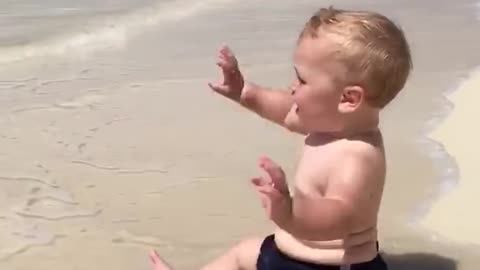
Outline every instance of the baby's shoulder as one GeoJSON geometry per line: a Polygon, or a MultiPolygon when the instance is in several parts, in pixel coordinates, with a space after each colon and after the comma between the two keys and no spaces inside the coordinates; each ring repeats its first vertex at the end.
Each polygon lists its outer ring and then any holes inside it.
{"type": "Polygon", "coordinates": [[[383,144],[378,143],[364,140],[340,140],[338,147],[338,153],[342,156],[346,158],[358,158],[362,159],[364,158],[368,159],[375,158],[384,158],[384,151],[383,144]]]}
{"type": "Polygon", "coordinates": [[[334,152],[335,161],[332,169],[336,171],[344,169],[351,169],[355,170],[356,168],[363,171],[369,171],[381,169],[385,166],[385,155],[383,145],[379,144],[375,144],[368,141],[358,140],[343,140],[339,141],[334,152]]]}
{"type": "Polygon", "coordinates": [[[318,169],[322,172],[329,169],[335,170],[351,166],[358,166],[366,163],[371,165],[376,164],[376,165],[385,163],[385,155],[382,141],[370,139],[338,139],[319,144],[306,144],[302,155],[301,162],[308,166],[312,166],[318,169]]]}
{"type": "Polygon", "coordinates": [[[299,174],[304,178],[310,179],[310,184],[320,185],[325,187],[330,185],[334,182],[344,183],[353,181],[360,182],[373,178],[382,179],[385,173],[385,157],[382,145],[362,140],[336,140],[316,147],[310,148],[310,153],[306,153],[299,167],[299,174]]]}

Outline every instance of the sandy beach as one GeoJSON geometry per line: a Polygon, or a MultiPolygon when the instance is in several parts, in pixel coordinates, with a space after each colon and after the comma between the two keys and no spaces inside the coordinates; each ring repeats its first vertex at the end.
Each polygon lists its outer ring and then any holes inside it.
{"type": "MultiPolygon", "coordinates": [[[[403,27],[411,44],[414,60],[414,72],[404,91],[385,112],[382,121],[388,155],[389,171],[380,220],[380,245],[392,269],[455,270],[475,270],[480,262],[480,239],[475,232],[480,220],[475,216],[475,156],[480,150],[475,138],[478,132],[471,120],[477,110],[474,103],[480,75],[472,71],[480,65],[478,21],[475,1],[460,0],[454,5],[449,1],[321,1],[245,1],[226,0],[198,1],[190,0],[157,2],[144,0],[155,4],[131,13],[119,6],[120,13],[111,21],[97,16],[85,27],[95,26],[101,18],[102,27],[79,31],[29,42],[17,36],[23,45],[15,46],[13,41],[0,43],[0,172],[0,270],[18,270],[149,269],[148,250],[155,248],[178,269],[196,269],[245,236],[268,234],[272,228],[247,180],[258,173],[255,160],[261,155],[268,155],[283,166],[289,176],[293,175],[301,138],[272,125],[214,94],[207,88],[207,82],[219,77],[213,58],[221,43],[228,43],[238,55],[242,68],[250,80],[274,87],[285,87],[293,76],[291,55],[296,37],[305,20],[319,7],[333,4],[339,7],[377,10],[390,16],[403,27]]],[[[0,40],[10,40],[3,34],[0,40]]]]}

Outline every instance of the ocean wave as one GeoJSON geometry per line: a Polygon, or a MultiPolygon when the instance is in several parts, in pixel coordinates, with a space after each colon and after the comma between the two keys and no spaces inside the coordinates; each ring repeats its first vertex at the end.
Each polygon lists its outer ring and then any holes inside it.
{"type": "Polygon", "coordinates": [[[436,202],[440,199],[444,197],[457,188],[460,183],[460,170],[456,158],[449,153],[442,142],[432,138],[431,135],[434,130],[441,126],[455,108],[455,104],[448,98],[451,94],[459,90],[462,85],[473,77],[480,73],[480,67],[476,67],[465,75],[456,79],[451,86],[442,91],[442,106],[437,111],[433,112],[428,122],[426,122],[422,133],[427,135],[417,139],[418,144],[426,149],[431,160],[436,170],[435,171],[439,173],[438,178],[439,182],[436,186],[429,190],[424,200],[419,204],[413,212],[409,221],[410,225],[417,225],[429,213],[436,202]]]}
{"type": "Polygon", "coordinates": [[[198,13],[215,7],[219,5],[223,5],[235,0],[188,0],[184,1],[162,1],[147,7],[143,7],[124,15],[110,16],[95,19],[93,23],[88,24],[93,26],[80,29],[72,29],[68,33],[58,34],[48,38],[38,40],[25,44],[4,47],[0,47],[0,63],[19,61],[34,57],[45,56],[60,56],[75,53],[75,55],[84,55],[94,51],[106,49],[122,49],[130,38],[142,32],[144,29],[164,23],[173,23],[192,16],[198,13]]]}

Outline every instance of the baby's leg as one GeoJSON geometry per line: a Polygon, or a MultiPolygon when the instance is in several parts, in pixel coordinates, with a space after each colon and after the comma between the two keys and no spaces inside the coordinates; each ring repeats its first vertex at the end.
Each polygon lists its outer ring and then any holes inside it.
{"type": "MultiPolygon", "coordinates": [[[[256,265],[260,250],[263,239],[257,238],[250,239],[244,240],[232,248],[221,256],[211,262],[205,266],[200,269],[202,270],[256,270],[256,265]]],[[[168,264],[159,257],[156,253],[152,252],[150,256],[153,264],[153,270],[173,270],[168,264]]]]}

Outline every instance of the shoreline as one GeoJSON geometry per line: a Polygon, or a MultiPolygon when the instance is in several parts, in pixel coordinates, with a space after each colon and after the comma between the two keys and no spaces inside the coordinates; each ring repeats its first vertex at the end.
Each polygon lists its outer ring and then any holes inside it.
{"type": "MultiPolygon", "coordinates": [[[[447,91],[445,97],[454,105],[449,114],[435,129],[428,134],[428,137],[439,143],[454,160],[458,168],[458,172],[454,179],[455,183],[451,183],[443,188],[442,192],[433,203],[428,212],[422,219],[419,224],[421,227],[450,241],[466,244],[480,245],[480,237],[475,237],[476,228],[480,227],[480,219],[474,218],[471,211],[475,198],[475,191],[479,184],[475,183],[475,155],[480,152],[480,145],[471,144],[465,147],[465,142],[471,141],[475,142],[476,135],[480,135],[479,130],[472,127],[469,123],[470,117],[474,116],[475,106],[474,101],[478,94],[474,91],[480,87],[480,67],[477,67],[466,76],[466,79],[461,80],[457,89],[453,91],[447,91]],[[453,219],[444,220],[449,217],[456,217],[453,219]],[[462,138],[457,134],[462,134],[462,138]]],[[[450,171],[445,169],[443,170],[447,173],[450,171]]]]}
{"type": "Polygon", "coordinates": [[[459,185],[460,171],[459,166],[455,157],[450,153],[441,140],[432,136],[447,120],[450,116],[455,108],[455,103],[449,97],[454,93],[461,90],[463,83],[469,79],[476,69],[472,72],[466,73],[466,75],[456,79],[451,85],[441,92],[443,106],[439,106],[437,110],[432,111],[430,116],[422,128],[416,136],[415,140],[415,144],[426,150],[428,156],[439,175],[437,181],[433,183],[432,189],[426,195],[424,199],[418,202],[418,206],[408,215],[411,219],[407,220],[407,224],[413,227],[420,225],[423,219],[427,217],[437,202],[454,190],[459,185]]]}

